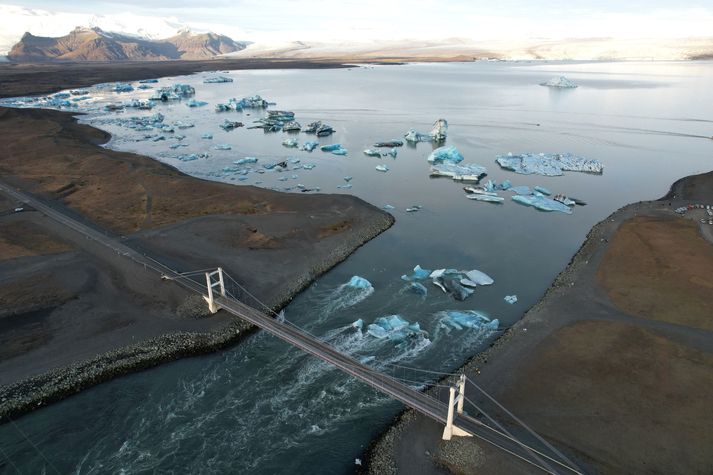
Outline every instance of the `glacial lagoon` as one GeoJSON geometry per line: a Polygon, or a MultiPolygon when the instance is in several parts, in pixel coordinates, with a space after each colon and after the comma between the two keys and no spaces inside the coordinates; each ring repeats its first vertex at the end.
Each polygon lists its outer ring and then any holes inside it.
{"type": "MultiPolygon", "coordinates": [[[[159,79],[151,88],[181,83],[195,87],[194,100],[208,103],[189,107],[187,100],[159,103],[151,110],[106,111],[105,105],[150,98],[153,88],[113,93],[112,87],[90,87],[87,100],[75,101],[82,121],[111,132],[109,147],[148,155],[201,178],[290,191],[353,194],[379,207],[388,206],[397,223],[318,280],[284,309],[288,319],[339,348],[419,388],[424,376],[405,367],[451,372],[523,315],[539,299],[574,254],[593,225],[626,203],[662,197],[677,178],[710,170],[713,164],[712,62],[526,63],[481,62],[358,67],[329,70],[234,71],[159,79]],[[486,167],[489,179],[578,198],[588,205],[574,207],[571,214],[539,211],[511,200],[512,192],[501,191],[502,204],[466,199],[462,184],[445,177],[430,178],[428,157],[438,145],[426,142],[398,147],[396,157],[364,155],[377,142],[399,139],[411,128],[427,133],[438,118],[448,119],[447,146],[455,146],[467,163],[486,167]],[[603,162],[603,174],[566,172],[561,176],[521,175],[501,168],[494,159],[506,153],[571,153],[603,162]],[[246,128],[267,113],[261,109],[215,112],[215,104],[256,94],[276,104],[266,110],[290,110],[302,126],[321,119],[336,131],[329,137],[246,128]],[[418,264],[427,269],[480,270],[493,278],[493,285],[477,286],[471,297],[459,302],[425,279],[426,294],[400,278],[418,264]],[[128,129],[120,119],[159,113],[174,130],[155,142],[156,131],[128,129]],[[318,140],[320,145],[340,144],[346,155],[283,146],[285,139],[318,140]],[[410,331],[407,338],[377,338],[367,326],[386,322],[410,331]],[[578,87],[559,90],[539,85],[564,75],[578,87]],[[234,161],[254,157],[253,172],[238,174],[234,161]],[[243,122],[246,127],[225,130],[219,126],[226,120],[243,122]],[[366,278],[371,285],[346,285],[355,276],[366,278]],[[203,83],[216,75],[232,78],[233,82],[203,83]],[[279,171],[261,166],[285,161],[287,166],[279,171]],[[467,324],[449,324],[449,315],[466,319],[467,324]],[[195,161],[178,159],[195,153],[195,161]],[[512,304],[504,297],[518,296],[512,304]]],[[[225,472],[232,473],[349,473],[373,437],[383,431],[403,407],[338,371],[265,334],[259,332],[233,348],[211,355],[182,360],[106,383],[15,421],[21,432],[9,425],[0,426],[0,445],[22,472],[52,471],[50,464],[63,473],[225,472]]]]}

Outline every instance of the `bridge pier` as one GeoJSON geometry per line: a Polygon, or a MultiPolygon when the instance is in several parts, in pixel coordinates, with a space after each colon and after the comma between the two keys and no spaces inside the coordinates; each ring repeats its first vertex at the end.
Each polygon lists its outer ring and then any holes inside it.
{"type": "Polygon", "coordinates": [[[214,299],[214,287],[219,287],[220,295],[224,297],[226,296],[225,286],[222,268],[219,266],[217,270],[209,273],[205,272],[207,291],[208,295],[203,297],[208,304],[209,311],[214,314],[219,310],[219,308],[214,299]],[[217,276],[217,280],[213,281],[215,276],[217,276]]]}
{"type": "Polygon", "coordinates": [[[462,414],[463,410],[465,395],[465,375],[462,373],[456,387],[452,386],[449,389],[449,399],[446,425],[442,437],[443,440],[451,440],[452,436],[473,436],[453,424],[454,414],[457,410],[457,414],[462,414]]]}

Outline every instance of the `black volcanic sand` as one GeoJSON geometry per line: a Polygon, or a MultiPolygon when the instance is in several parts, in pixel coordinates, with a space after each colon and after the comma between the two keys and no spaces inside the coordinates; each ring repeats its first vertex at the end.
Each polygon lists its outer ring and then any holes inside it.
{"type": "MultiPolygon", "coordinates": [[[[150,158],[101,148],[109,135],[89,126],[77,124],[70,114],[55,111],[0,109],[0,135],[4,136],[0,164],[0,180],[34,194],[52,207],[65,210],[79,220],[96,227],[172,267],[183,271],[220,266],[274,310],[284,305],[314,279],[393,224],[393,216],[349,195],[285,194],[248,186],[235,186],[193,178],[150,158]]],[[[22,212],[14,213],[17,203],[0,193],[0,420],[15,416],[116,376],[184,356],[211,351],[236,341],[251,328],[223,311],[209,317],[201,297],[189,294],[175,283],[161,280],[156,274],[61,225],[26,205],[22,212]]]]}
{"type": "MultiPolygon", "coordinates": [[[[697,209],[680,218],[672,210],[688,203],[713,204],[713,172],[678,180],[667,196],[657,201],[636,203],[620,209],[594,227],[568,267],[557,278],[543,299],[486,351],[461,368],[466,374],[589,473],[711,473],[713,462],[713,427],[710,416],[713,412],[713,306],[713,239],[710,225],[699,223],[708,214],[697,209]]],[[[408,410],[370,449],[366,470],[372,473],[430,474],[434,473],[495,474],[533,473],[535,469],[473,438],[456,438],[450,442],[440,441],[442,427],[408,410]]],[[[535,442],[469,384],[465,394],[530,444],[535,442]]]]}
{"type": "Polygon", "coordinates": [[[208,60],[148,61],[124,62],[60,62],[38,63],[0,63],[0,98],[54,93],[64,89],[86,87],[100,83],[118,81],[127,81],[190,74],[196,72],[224,70],[263,69],[308,69],[348,67],[341,62],[335,61],[263,59],[225,59],[217,58],[208,60]]]}

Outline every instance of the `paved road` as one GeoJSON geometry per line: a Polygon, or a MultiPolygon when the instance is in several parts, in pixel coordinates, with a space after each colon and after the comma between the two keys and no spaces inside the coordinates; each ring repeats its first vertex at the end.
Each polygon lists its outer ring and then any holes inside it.
{"type": "MultiPolygon", "coordinates": [[[[278,320],[239,301],[228,297],[218,296],[214,300],[222,309],[323,360],[432,419],[445,425],[448,409],[447,404],[414,389],[391,377],[373,369],[346,355],[339,352],[332,347],[287,322],[278,320]]],[[[139,253],[110,236],[79,221],[31,196],[0,181],[0,191],[17,200],[30,206],[81,234],[146,267],[155,271],[158,278],[165,276],[175,281],[186,288],[201,295],[206,293],[205,286],[186,278],[178,273],[148,256],[139,253]]],[[[492,444],[546,472],[553,473],[576,473],[576,471],[565,469],[562,465],[535,454],[513,439],[471,417],[463,415],[456,420],[457,426],[475,436],[492,444]]]]}

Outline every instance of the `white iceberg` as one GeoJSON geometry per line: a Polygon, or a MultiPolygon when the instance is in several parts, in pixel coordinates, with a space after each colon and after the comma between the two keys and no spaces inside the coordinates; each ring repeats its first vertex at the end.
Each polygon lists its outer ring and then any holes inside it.
{"type": "Polygon", "coordinates": [[[561,77],[556,77],[549,80],[539,85],[543,86],[557,88],[568,89],[577,88],[578,86],[564,76],[559,76],[561,77]]]}

